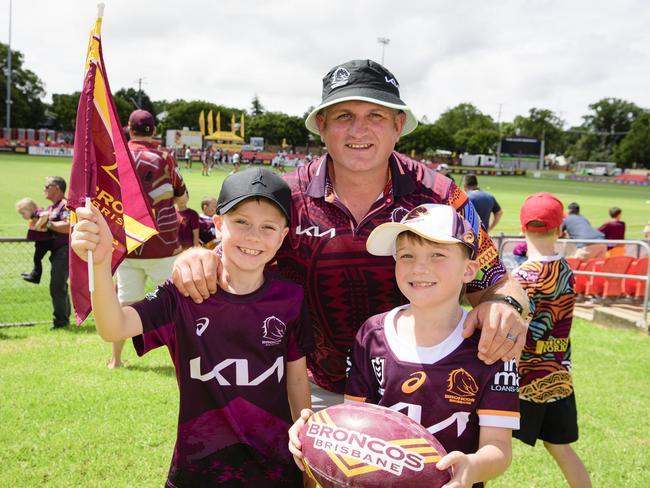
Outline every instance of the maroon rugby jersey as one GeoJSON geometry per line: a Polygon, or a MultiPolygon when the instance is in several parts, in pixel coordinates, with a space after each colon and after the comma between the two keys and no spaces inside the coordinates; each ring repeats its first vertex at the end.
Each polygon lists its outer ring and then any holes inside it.
{"type": "Polygon", "coordinates": [[[297,285],[267,273],[261,289],[247,295],[234,295],[220,290],[200,305],[182,296],[170,282],[166,282],[133,306],[142,319],[144,334],[133,339],[138,355],[163,345],[167,347],[174,363],[180,394],[179,420],[176,443],[167,482],[168,487],[229,486],[302,486],[301,476],[288,450],[288,429],[292,423],[286,388],[286,363],[301,358],[313,348],[311,332],[303,306],[303,292],[297,285]]]}
{"type": "Polygon", "coordinates": [[[184,249],[186,249],[193,246],[193,230],[199,229],[199,214],[194,210],[190,208],[185,208],[187,209],[177,211],[179,220],[179,242],[184,249]]]}
{"type": "Polygon", "coordinates": [[[373,256],[366,251],[366,240],[371,231],[380,224],[391,221],[398,222],[412,209],[424,203],[448,204],[458,209],[480,237],[479,258],[482,267],[475,280],[468,285],[469,292],[483,289],[492,285],[504,276],[506,272],[488,235],[480,225],[479,217],[465,194],[449,179],[432,170],[397,153],[393,153],[389,161],[391,183],[361,222],[357,222],[344,205],[337,199],[327,176],[327,155],[284,176],[292,189],[292,211],[290,232],[276,255],[280,273],[304,286],[314,328],[315,352],[308,356],[308,366],[315,382],[328,390],[343,393],[345,385],[345,359],[361,324],[370,316],[389,310],[405,301],[394,280],[394,258],[373,256]]]}
{"type": "MultiPolygon", "coordinates": [[[[62,221],[69,222],[70,211],[66,207],[67,201],[65,198],[47,207],[46,210],[49,214],[48,219],[51,222],[60,222],[62,221]]],[[[52,248],[57,249],[68,244],[69,240],[69,233],[62,233],[51,231],[51,236],[53,237],[52,248]]]]}
{"type": "Polygon", "coordinates": [[[177,168],[175,160],[172,154],[162,149],[155,142],[132,140],[127,144],[134,158],[135,167],[145,193],[149,199],[159,233],[151,238],[147,242],[128,254],[128,258],[148,259],[170,257],[181,250],[178,240],[178,221],[173,198],[184,195],[186,188],[182,178],[177,168]]]}
{"type": "Polygon", "coordinates": [[[403,342],[396,333],[395,320],[398,311],[409,306],[407,305],[370,318],[360,329],[352,349],[349,376],[346,387],[346,401],[366,402],[381,405],[401,412],[421,424],[439,440],[448,452],[455,450],[473,454],[478,448],[480,426],[519,429],[519,408],[517,367],[514,360],[487,365],[477,358],[479,332],[465,340],[461,334],[466,312],[453,332],[441,343],[432,347],[419,347],[403,342]]]}

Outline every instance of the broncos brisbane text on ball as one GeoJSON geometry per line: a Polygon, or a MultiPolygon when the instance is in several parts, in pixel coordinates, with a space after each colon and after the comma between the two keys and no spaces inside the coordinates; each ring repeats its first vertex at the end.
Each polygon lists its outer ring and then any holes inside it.
{"type": "Polygon", "coordinates": [[[330,407],[314,414],[299,433],[306,471],[322,488],[349,487],[378,487],[439,488],[450,480],[450,472],[438,470],[435,465],[446,453],[441,444],[421,425],[399,412],[387,408],[369,404],[346,403],[330,407]]]}

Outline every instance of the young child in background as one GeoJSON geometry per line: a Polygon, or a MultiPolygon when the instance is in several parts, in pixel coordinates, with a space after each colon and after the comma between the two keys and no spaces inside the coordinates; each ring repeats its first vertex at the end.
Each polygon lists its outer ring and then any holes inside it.
{"type": "Polygon", "coordinates": [[[178,199],[176,203],[179,226],[178,238],[183,250],[193,247],[200,246],[199,235],[199,214],[194,210],[188,207],[189,196],[186,194],[185,199],[178,199]]]}
{"type": "MultiPolygon", "coordinates": [[[[369,318],[359,330],[352,348],[345,397],[345,402],[364,402],[385,406],[408,415],[436,436],[449,453],[436,464],[439,469],[452,469],[453,477],[450,486],[483,486],[481,482],[497,477],[507,469],[511,460],[512,429],[519,428],[517,373],[515,360],[487,365],[477,358],[479,332],[465,340],[461,334],[467,313],[460,305],[465,285],[473,280],[479,267],[477,231],[451,207],[446,205],[423,204],[413,209],[398,223],[385,223],[373,230],[367,241],[367,251],[374,255],[395,257],[395,279],[408,304],[369,318]]],[[[307,410],[290,430],[290,451],[300,459],[300,443],[296,434],[312,412],[307,410]]]]}
{"type": "Polygon", "coordinates": [[[120,307],[111,279],[110,261],[112,237],[104,219],[95,208],[77,210],[78,221],[72,234],[72,249],[85,260],[89,249],[93,251],[95,289],[92,298],[97,330],[104,340],[115,341],[132,337],[139,356],[162,345],[168,348],[174,364],[180,393],[180,409],[176,443],[166,487],[230,486],[302,487],[302,477],[287,449],[287,430],[302,408],[309,408],[310,400],[305,355],[313,349],[311,329],[303,304],[303,292],[300,286],[265,272],[265,265],[273,259],[287,233],[291,210],[291,190],[279,176],[265,169],[253,169],[225,178],[214,219],[223,236],[219,290],[200,305],[185,297],[169,281],[160,286],[142,301],[126,307],[120,307]]]}
{"type": "Polygon", "coordinates": [[[217,205],[217,201],[214,197],[205,197],[201,200],[201,206],[202,212],[199,216],[199,241],[202,246],[209,249],[214,249],[221,241],[221,233],[217,231],[213,218],[216,212],[217,205]]]}
{"type": "Polygon", "coordinates": [[[533,446],[540,438],[561,469],[568,483],[572,488],[591,487],[590,478],[582,462],[570,445],[578,440],[577,412],[571,373],[571,350],[570,335],[575,299],[574,276],[567,262],[555,252],[555,243],[560,235],[563,218],[563,204],[551,193],[538,193],[527,198],[520,211],[520,221],[528,247],[528,260],[512,272],[535,305],[535,312],[528,330],[526,343],[519,362],[521,427],[512,434],[525,443],[533,446]]]}
{"type": "Polygon", "coordinates": [[[42,261],[45,256],[52,248],[52,235],[47,231],[48,213],[43,208],[39,208],[35,201],[29,198],[23,198],[16,203],[16,209],[21,216],[28,221],[28,230],[26,238],[31,241],[34,241],[33,270],[28,273],[21,273],[22,278],[26,281],[35,284],[39,284],[42,276],[42,261]]]}

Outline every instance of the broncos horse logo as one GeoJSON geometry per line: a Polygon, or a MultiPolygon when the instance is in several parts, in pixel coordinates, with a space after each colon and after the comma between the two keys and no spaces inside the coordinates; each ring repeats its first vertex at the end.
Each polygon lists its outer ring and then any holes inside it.
{"type": "Polygon", "coordinates": [[[266,346],[275,346],[280,344],[286,332],[286,324],[273,315],[264,320],[262,328],[262,344],[266,346]]]}

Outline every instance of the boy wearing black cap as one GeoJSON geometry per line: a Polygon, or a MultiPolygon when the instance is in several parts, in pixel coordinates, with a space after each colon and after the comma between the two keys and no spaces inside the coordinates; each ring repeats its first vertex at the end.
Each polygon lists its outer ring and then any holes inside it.
{"type": "Polygon", "coordinates": [[[180,393],[180,410],[176,444],[166,486],[302,486],[302,479],[287,449],[287,429],[300,410],[311,405],[304,355],[313,349],[311,329],[303,309],[303,291],[299,286],[265,272],[265,265],[272,260],[286,235],[291,214],[291,193],[287,184],[273,172],[263,169],[255,169],[231,175],[224,181],[214,219],[223,237],[219,290],[200,305],[184,297],[167,281],[143,300],[128,307],[120,307],[113,289],[110,272],[111,235],[107,225],[96,209],[80,209],[72,240],[73,249],[84,260],[88,250],[94,251],[95,289],[92,298],[98,332],[108,342],[132,337],[139,356],[162,345],[168,348],[175,366],[180,393]]]}

